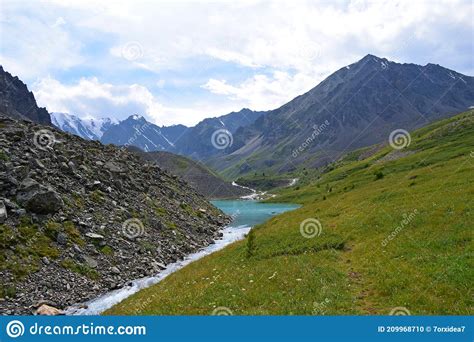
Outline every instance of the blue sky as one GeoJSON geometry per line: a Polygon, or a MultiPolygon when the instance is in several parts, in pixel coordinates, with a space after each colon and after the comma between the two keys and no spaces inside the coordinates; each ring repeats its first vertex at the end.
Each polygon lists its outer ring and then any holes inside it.
{"type": "Polygon", "coordinates": [[[167,125],[181,123],[191,126],[206,117],[217,116],[246,107],[257,110],[273,109],[309,90],[334,71],[361,58],[369,53],[395,61],[421,64],[436,63],[468,75],[474,75],[474,51],[473,1],[284,1],[217,1],[213,2],[195,1],[20,1],[2,0],[0,15],[0,62],[6,70],[20,77],[35,94],[39,104],[51,111],[63,111],[83,117],[114,117],[122,119],[132,114],[142,114],[154,123],[167,125]]]}

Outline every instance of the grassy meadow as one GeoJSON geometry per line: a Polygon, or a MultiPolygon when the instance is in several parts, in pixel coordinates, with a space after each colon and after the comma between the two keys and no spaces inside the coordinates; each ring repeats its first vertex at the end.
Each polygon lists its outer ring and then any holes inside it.
{"type": "Polygon", "coordinates": [[[474,281],[473,243],[474,219],[474,112],[470,111],[436,123],[411,133],[411,145],[399,150],[386,146],[365,158],[361,157],[366,149],[354,152],[334,164],[324,173],[313,172],[299,185],[283,189],[271,201],[299,203],[303,205],[300,209],[277,216],[254,228],[246,239],[193,263],[153,286],[137,293],[109,310],[104,314],[125,315],[208,315],[222,312],[237,315],[385,315],[394,310],[405,310],[414,315],[457,315],[473,313],[474,281]]]}

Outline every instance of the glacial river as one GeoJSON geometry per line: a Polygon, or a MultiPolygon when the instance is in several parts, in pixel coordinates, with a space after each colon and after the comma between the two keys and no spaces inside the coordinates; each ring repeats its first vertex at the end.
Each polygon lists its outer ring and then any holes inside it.
{"type": "Polygon", "coordinates": [[[131,285],[112,291],[79,306],[72,306],[66,310],[66,314],[73,315],[97,315],[142,289],[157,283],[192,262],[221,249],[233,242],[243,239],[250,229],[250,228],[267,220],[273,216],[280,214],[287,211],[297,209],[299,205],[290,204],[262,203],[252,200],[219,200],[211,202],[217,207],[227,214],[233,217],[232,223],[227,227],[222,230],[223,237],[215,241],[215,243],[206,247],[195,253],[189,255],[182,260],[170,264],[163,270],[155,276],[133,280],[131,285]]]}

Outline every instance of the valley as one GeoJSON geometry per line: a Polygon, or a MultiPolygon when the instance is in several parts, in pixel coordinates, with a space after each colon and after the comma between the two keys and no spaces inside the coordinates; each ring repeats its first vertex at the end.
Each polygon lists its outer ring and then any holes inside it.
{"type": "Polygon", "coordinates": [[[133,112],[126,119],[82,117],[62,112],[50,113],[37,105],[34,95],[20,79],[0,68],[0,314],[212,315],[220,310],[237,315],[388,315],[393,308],[402,307],[414,314],[468,314],[473,305],[472,231],[474,144],[474,78],[434,64],[419,65],[398,63],[369,54],[352,64],[342,67],[304,94],[273,110],[255,111],[247,108],[204,120],[191,127],[182,125],[160,126],[133,112]]]}
{"type": "Polygon", "coordinates": [[[403,154],[391,147],[385,147],[363,158],[364,150],[356,151],[330,166],[326,171],[308,175],[305,186],[283,189],[271,202],[301,203],[301,208],[275,217],[253,229],[253,236],[193,263],[159,283],[128,298],[105,313],[116,315],[207,315],[219,308],[235,315],[387,315],[395,308],[402,307],[413,315],[467,315],[472,309],[472,283],[474,279],[472,256],[472,217],[474,205],[474,152],[474,112],[470,111],[410,133],[412,141],[403,154]]]}

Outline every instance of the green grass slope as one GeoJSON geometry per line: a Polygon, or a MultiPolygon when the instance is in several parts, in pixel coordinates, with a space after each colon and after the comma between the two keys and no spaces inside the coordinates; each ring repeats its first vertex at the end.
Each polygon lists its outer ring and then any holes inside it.
{"type": "Polygon", "coordinates": [[[239,187],[233,186],[232,183],[224,180],[218,175],[201,163],[186,157],[168,152],[162,151],[147,152],[137,151],[134,148],[134,152],[138,154],[144,159],[155,163],[172,174],[181,177],[186,181],[199,193],[209,199],[239,198],[239,197],[251,194],[252,192],[246,189],[239,187]]]}
{"type": "Polygon", "coordinates": [[[411,144],[402,150],[393,150],[389,145],[366,159],[360,160],[353,155],[333,165],[334,169],[317,177],[307,185],[283,190],[275,201],[285,201],[303,204],[302,208],[280,215],[253,229],[252,237],[233,244],[221,251],[193,263],[159,283],[132,296],[109,310],[106,314],[146,315],[163,314],[210,314],[217,308],[224,307],[235,315],[264,314],[276,315],[299,314],[307,315],[336,314],[389,314],[392,309],[403,306],[412,314],[473,314],[473,264],[474,165],[474,112],[470,111],[413,132],[411,144]],[[300,229],[304,220],[318,220],[321,225],[320,235],[305,238],[300,229]]]}

